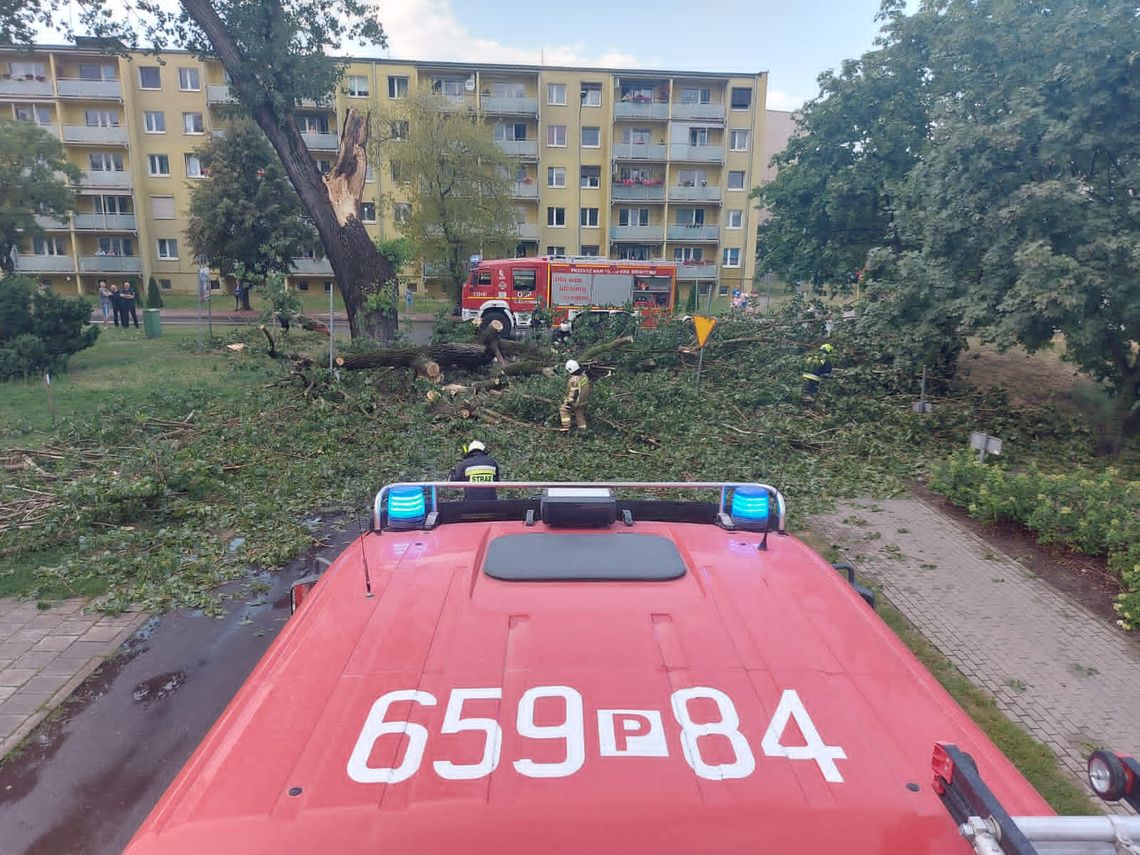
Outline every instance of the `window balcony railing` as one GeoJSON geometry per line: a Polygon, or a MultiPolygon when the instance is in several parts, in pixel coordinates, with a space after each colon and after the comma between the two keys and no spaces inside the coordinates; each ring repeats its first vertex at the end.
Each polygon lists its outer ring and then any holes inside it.
{"type": "Polygon", "coordinates": [[[512,194],[513,198],[524,199],[537,199],[539,194],[538,185],[532,181],[530,182],[521,182],[515,182],[512,186],[512,194]]]}
{"type": "Polygon", "coordinates": [[[717,272],[716,262],[707,261],[675,261],[677,268],[677,280],[715,279],[717,272]]]}
{"type": "Polygon", "coordinates": [[[657,185],[615,182],[612,187],[611,196],[612,200],[621,202],[632,201],[640,201],[661,202],[665,201],[665,189],[662,183],[657,185]]]}
{"type": "Polygon", "coordinates": [[[485,96],[481,97],[480,104],[483,112],[492,114],[538,116],[538,102],[536,98],[511,96],[485,96]]]}
{"type": "Polygon", "coordinates": [[[81,273],[141,273],[141,259],[137,256],[115,256],[81,255],[79,261],[79,268],[81,273]]]}
{"type": "Polygon", "coordinates": [[[66,143],[113,145],[125,146],[128,142],[127,128],[119,126],[102,127],[104,126],[64,125],[62,140],[66,143]]]}
{"type": "Polygon", "coordinates": [[[537,140],[518,140],[496,139],[495,144],[507,154],[512,156],[533,157],[537,157],[538,151],[538,147],[537,140]]]}
{"type": "Polygon", "coordinates": [[[81,186],[97,188],[130,189],[132,185],[132,180],[129,171],[92,171],[83,171],[81,182],[81,186]]]}
{"type": "Polygon", "coordinates": [[[465,94],[442,94],[437,92],[433,94],[440,99],[445,110],[454,110],[475,109],[476,103],[473,96],[469,96],[465,94]]]}
{"type": "Polygon", "coordinates": [[[664,161],[666,157],[666,146],[662,143],[641,143],[617,142],[613,144],[613,157],[618,160],[653,160],[664,161]]]}
{"type": "Polygon", "coordinates": [[[96,99],[111,99],[122,100],[122,90],[121,83],[117,80],[93,80],[66,78],[59,78],[58,83],[58,92],[60,97],[67,98],[96,99]]]}
{"type": "Polygon", "coordinates": [[[64,231],[68,230],[68,225],[66,220],[60,220],[50,217],[37,215],[35,218],[36,223],[43,229],[51,231],[64,231]]]}
{"type": "Polygon", "coordinates": [[[17,272],[42,273],[75,273],[75,264],[73,258],[68,255],[28,255],[22,254],[17,257],[15,268],[17,272]]]}
{"type": "Polygon", "coordinates": [[[724,121],[725,115],[725,103],[699,103],[673,102],[671,117],[676,120],[724,121]]]}
{"type": "Polygon", "coordinates": [[[722,192],[719,185],[698,185],[694,186],[670,186],[668,196],[670,201],[688,201],[721,202],[722,192]]]}
{"type": "Polygon", "coordinates": [[[326,133],[309,131],[301,133],[302,138],[305,142],[308,148],[313,150],[330,151],[336,151],[339,147],[339,134],[331,132],[326,133]]]}
{"type": "Polygon", "coordinates": [[[654,242],[661,243],[664,236],[664,227],[658,224],[641,226],[642,225],[627,226],[615,225],[610,227],[610,240],[617,241],[654,242]]]}
{"type": "Polygon", "coordinates": [[[720,225],[688,224],[670,224],[668,228],[668,241],[715,241],[719,240],[720,225]]]}
{"type": "Polygon", "coordinates": [[[619,101],[614,104],[614,120],[632,119],[667,120],[669,116],[669,106],[668,102],[650,101],[619,101]]]}
{"type": "Polygon", "coordinates": [[[331,263],[327,258],[307,258],[302,257],[291,259],[291,268],[294,275],[329,276],[333,275],[331,263]]]}
{"type": "Polygon", "coordinates": [[[136,227],[136,219],[135,214],[89,213],[76,213],[74,217],[76,230],[87,231],[134,231],[136,227]]]}
{"type": "Polygon", "coordinates": [[[53,84],[49,79],[25,78],[20,79],[12,78],[0,79],[0,96],[33,97],[50,97],[54,96],[53,84]]]}
{"type": "Polygon", "coordinates": [[[528,240],[537,241],[539,237],[539,228],[538,224],[530,223],[516,223],[516,232],[518,237],[523,240],[528,240]]]}
{"type": "Polygon", "coordinates": [[[723,162],[724,156],[724,145],[700,145],[678,144],[670,145],[670,159],[684,161],[709,162],[723,162]]]}
{"type": "Polygon", "coordinates": [[[207,104],[216,104],[233,103],[235,99],[228,84],[209,84],[206,88],[206,96],[207,104]]]}

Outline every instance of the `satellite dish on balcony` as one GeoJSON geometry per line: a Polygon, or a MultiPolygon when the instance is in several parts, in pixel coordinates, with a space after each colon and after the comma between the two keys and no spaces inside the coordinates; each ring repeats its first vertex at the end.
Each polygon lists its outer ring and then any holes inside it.
{"type": "Polygon", "coordinates": [[[476,84],[474,75],[470,75],[465,82],[465,90],[472,93],[475,89],[476,84]]]}

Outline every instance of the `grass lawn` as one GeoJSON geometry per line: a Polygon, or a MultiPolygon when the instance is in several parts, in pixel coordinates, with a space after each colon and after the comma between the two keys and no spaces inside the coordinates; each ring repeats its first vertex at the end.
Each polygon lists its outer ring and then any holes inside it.
{"type": "MultiPolygon", "coordinates": [[[[297,292],[302,302],[302,312],[307,315],[319,316],[328,312],[328,294],[322,290],[306,292],[297,292]]],[[[193,294],[177,292],[163,292],[163,308],[196,311],[198,307],[197,297],[193,294]]],[[[446,300],[416,295],[411,310],[416,313],[435,313],[444,309],[450,309],[453,304],[450,300],[446,300]]],[[[215,312],[231,311],[234,303],[231,293],[224,292],[213,292],[211,301],[215,312]]],[[[256,289],[252,294],[251,307],[256,311],[264,310],[264,302],[259,300],[256,289]]],[[[344,312],[344,304],[337,291],[334,297],[334,311],[344,312]]],[[[402,299],[398,307],[401,312],[406,311],[406,304],[402,299]]]]}

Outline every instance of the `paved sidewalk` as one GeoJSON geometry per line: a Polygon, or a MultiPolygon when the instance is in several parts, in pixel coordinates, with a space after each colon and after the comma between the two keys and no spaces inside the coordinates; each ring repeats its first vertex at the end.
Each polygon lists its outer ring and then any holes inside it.
{"type": "MultiPolygon", "coordinates": [[[[1054,751],[1063,766],[1084,784],[1086,756],[1093,748],[1106,747],[1125,753],[1140,753],[1140,645],[1120,631],[944,515],[915,498],[841,503],[835,513],[815,517],[811,527],[840,549],[842,556],[881,587],[890,601],[970,680],[992,693],[1002,711],[1054,751]]],[[[1112,813],[1132,813],[1122,802],[1112,813]]]]}
{"type": "Polygon", "coordinates": [[[0,597],[0,758],[4,757],[46,716],[67,697],[105,658],[113,653],[147,618],[146,613],[129,613],[112,617],[84,612],[85,599],[65,600],[46,610],[39,609],[35,602],[0,597]]]}

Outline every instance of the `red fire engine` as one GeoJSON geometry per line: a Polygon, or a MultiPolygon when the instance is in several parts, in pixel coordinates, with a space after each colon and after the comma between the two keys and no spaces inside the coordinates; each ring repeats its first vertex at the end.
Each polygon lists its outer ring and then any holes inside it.
{"type": "MultiPolygon", "coordinates": [[[[622,853],[628,855],[759,852],[930,855],[1136,852],[1140,817],[1058,817],[876,614],[873,595],[785,531],[785,499],[768,485],[732,483],[577,484],[431,482],[388,485],[375,498],[372,529],[350,545],[321,577],[294,583],[294,615],[140,829],[126,855],[358,853],[622,853]],[[496,489],[495,499],[477,499],[480,489],[496,489]]],[[[1098,751],[1089,762],[1089,779],[1098,795],[1140,806],[1139,767],[1133,759],[1098,751]]]]}
{"type": "Polygon", "coordinates": [[[544,308],[552,312],[554,325],[572,322],[581,313],[619,311],[629,304],[639,316],[643,326],[653,326],[662,318],[672,314],[675,303],[676,267],[672,263],[581,257],[544,256],[479,261],[474,265],[462,289],[461,304],[463,320],[487,323],[498,319],[508,337],[513,329],[530,327],[535,309],[544,308]]]}

